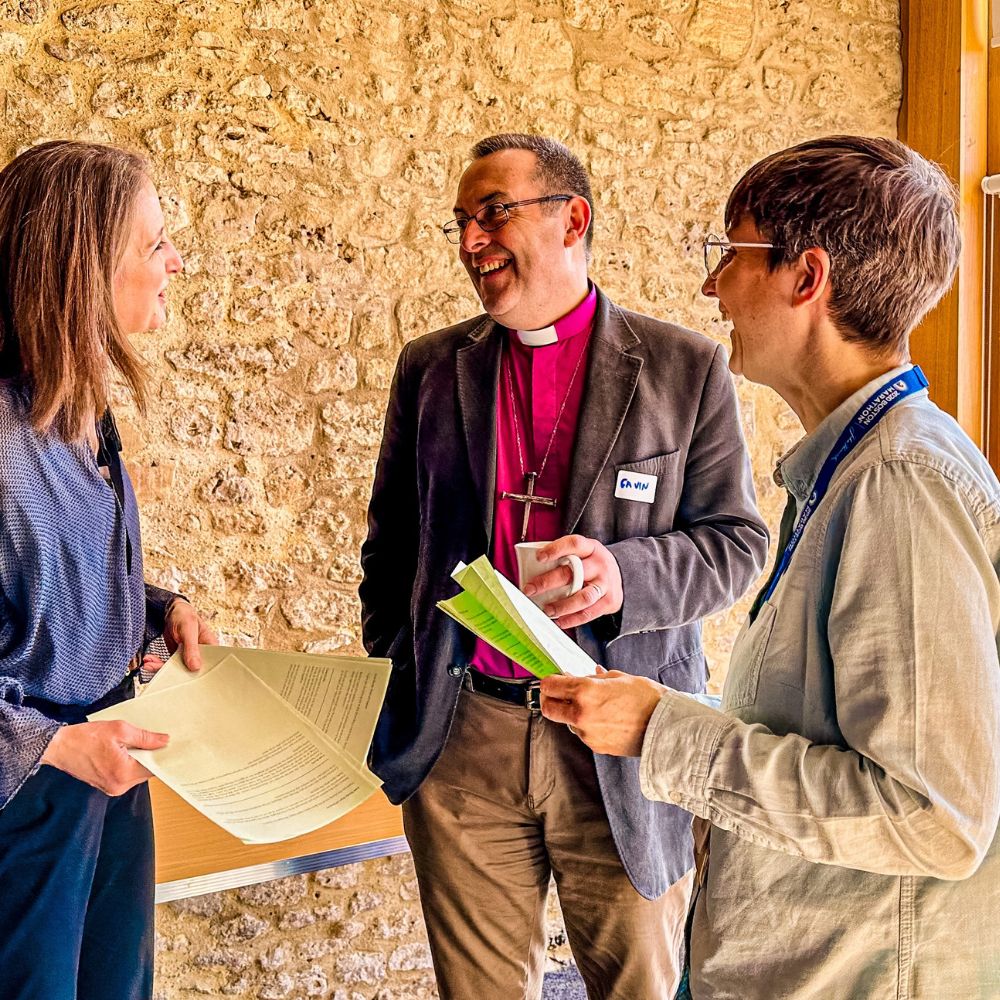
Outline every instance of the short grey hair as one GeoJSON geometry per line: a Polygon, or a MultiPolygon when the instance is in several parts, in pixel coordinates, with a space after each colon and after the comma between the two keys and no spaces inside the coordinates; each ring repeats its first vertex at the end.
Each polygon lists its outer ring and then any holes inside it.
{"type": "Polygon", "coordinates": [[[589,260],[593,238],[595,211],[589,175],[579,158],[566,146],[557,140],[543,136],[520,133],[502,133],[482,139],[472,147],[471,154],[474,161],[501,151],[514,150],[524,150],[535,154],[538,162],[538,175],[551,194],[567,193],[583,197],[591,207],[591,219],[585,238],[585,249],[589,260]]]}
{"type": "Polygon", "coordinates": [[[838,135],[808,141],[764,158],[749,169],[730,194],[724,216],[728,230],[748,217],[776,248],[768,252],[771,270],[793,261],[809,247],[820,247],[830,255],[831,317],[847,340],[865,344],[873,353],[901,353],[907,357],[909,333],[951,286],[962,249],[955,187],[944,171],[898,140],[846,135],[838,135]]]}

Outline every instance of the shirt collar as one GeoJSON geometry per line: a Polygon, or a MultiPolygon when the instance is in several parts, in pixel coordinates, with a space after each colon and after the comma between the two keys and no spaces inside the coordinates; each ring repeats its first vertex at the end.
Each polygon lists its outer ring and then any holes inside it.
{"type": "Polygon", "coordinates": [[[595,313],[597,304],[597,293],[594,285],[589,283],[588,293],[579,304],[551,325],[538,330],[524,331],[513,331],[518,341],[526,347],[537,347],[546,346],[572,337],[590,328],[595,313]]]}
{"type": "Polygon", "coordinates": [[[913,364],[905,364],[883,373],[853,393],[822,421],[818,427],[799,441],[778,460],[774,475],[775,482],[780,486],[784,486],[798,501],[804,502],[811,493],[819,472],[841,434],[867,399],[886,382],[911,369],[913,364]]]}

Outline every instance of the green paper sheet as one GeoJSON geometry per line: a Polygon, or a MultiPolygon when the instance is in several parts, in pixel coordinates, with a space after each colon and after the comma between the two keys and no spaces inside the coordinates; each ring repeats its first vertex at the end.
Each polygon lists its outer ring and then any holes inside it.
{"type": "Polygon", "coordinates": [[[539,678],[558,673],[586,676],[596,673],[595,662],[535,605],[491,566],[486,556],[481,556],[468,565],[460,563],[451,574],[464,591],[450,599],[438,602],[438,607],[483,640],[539,678]]]}

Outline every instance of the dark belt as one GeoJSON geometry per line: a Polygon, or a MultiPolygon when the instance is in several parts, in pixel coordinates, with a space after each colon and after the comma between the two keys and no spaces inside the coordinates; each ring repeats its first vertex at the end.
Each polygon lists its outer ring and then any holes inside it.
{"type": "Polygon", "coordinates": [[[466,673],[463,682],[464,688],[534,711],[540,711],[540,688],[538,679],[512,679],[508,680],[486,674],[470,668],[466,673]]]}
{"type": "Polygon", "coordinates": [[[33,708],[54,721],[69,724],[75,724],[85,722],[88,715],[110,706],[134,697],[135,673],[129,673],[122,681],[99,699],[90,705],[68,705],[28,696],[24,697],[21,703],[22,707],[33,708]]]}

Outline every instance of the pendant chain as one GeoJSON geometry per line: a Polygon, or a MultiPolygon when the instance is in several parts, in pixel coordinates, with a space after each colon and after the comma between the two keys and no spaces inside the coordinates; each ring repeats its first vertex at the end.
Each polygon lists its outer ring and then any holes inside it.
{"type": "MultiPolygon", "coordinates": [[[[540,481],[551,452],[561,420],[586,351],[586,345],[579,355],[568,386],[559,408],[537,476],[540,481]]],[[[504,355],[506,380],[510,402],[521,476],[527,476],[517,413],[517,402],[514,396],[512,374],[512,360],[509,352],[504,355]]]]}

